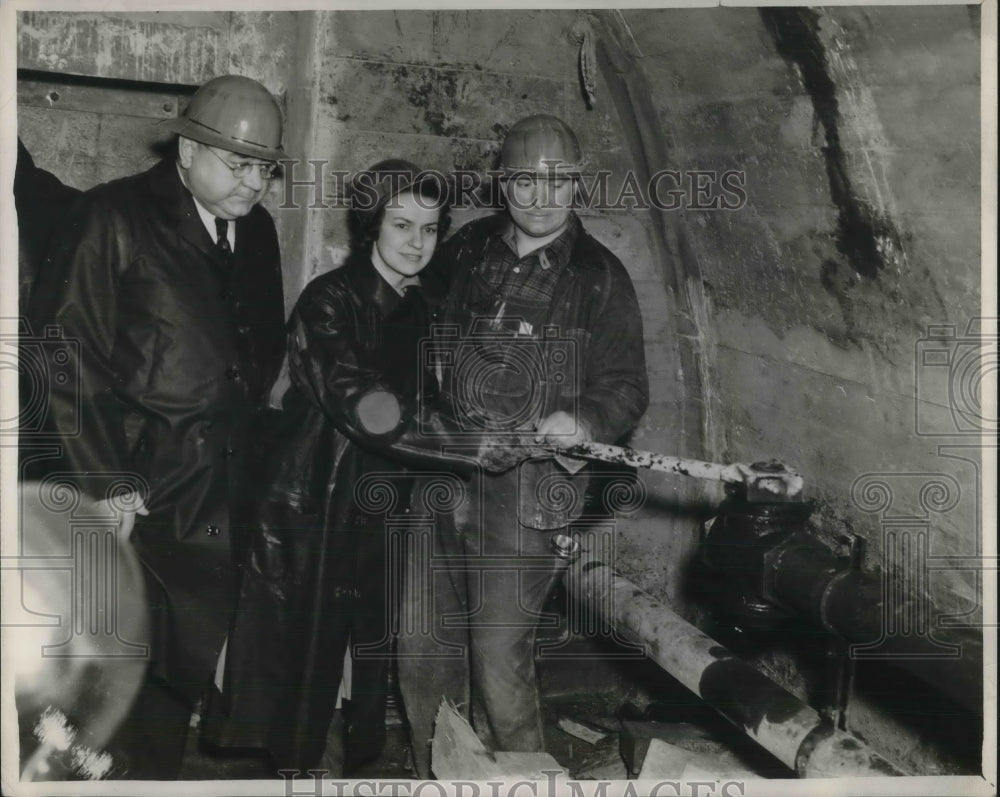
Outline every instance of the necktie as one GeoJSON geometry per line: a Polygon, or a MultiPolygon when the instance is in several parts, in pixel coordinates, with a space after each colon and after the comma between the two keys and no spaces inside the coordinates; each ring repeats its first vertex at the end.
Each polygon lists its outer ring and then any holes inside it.
{"type": "Polygon", "coordinates": [[[232,254],[232,249],[229,242],[228,235],[228,229],[229,221],[225,219],[215,218],[215,223],[217,234],[217,238],[216,243],[220,250],[227,256],[232,254]]]}

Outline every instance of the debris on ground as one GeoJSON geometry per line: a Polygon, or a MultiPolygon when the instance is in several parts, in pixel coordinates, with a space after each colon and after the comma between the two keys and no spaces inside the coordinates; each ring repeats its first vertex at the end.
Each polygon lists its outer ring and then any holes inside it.
{"type": "Polygon", "coordinates": [[[652,739],[657,739],[686,749],[700,751],[710,739],[702,729],[687,723],[664,723],[653,721],[643,721],[622,719],[619,740],[619,750],[631,777],[636,777],[641,769],[652,739]]]}
{"type": "Polygon", "coordinates": [[[608,736],[609,732],[603,729],[600,729],[593,724],[575,720],[567,717],[560,717],[557,723],[558,727],[569,735],[593,745],[601,741],[608,736]]]}
{"type": "Polygon", "coordinates": [[[431,767],[435,777],[440,780],[463,780],[480,781],[515,778],[523,780],[551,782],[554,773],[560,773],[556,777],[567,777],[567,771],[548,753],[513,752],[492,752],[488,750],[469,724],[449,701],[442,700],[437,716],[432,746],[432,760],[431,767]]]}
{"type": "Polygon", "coordinates": [[[608,751],[602,757],[573,774],[574,779],[579,780],[614,781],[627,779],[628,775],[625,765],[617,751],[608,751]]]}
{"type": "Polygon", "coordinates": [[[681,780],[751,779],[755,777],[754,773],[739,766],[733,761],[720,761],[717,757],[690,751],[664,741],[658,738],[652,738],[649,742],[638,776],[639,780],[669,778],[681,780]]]}

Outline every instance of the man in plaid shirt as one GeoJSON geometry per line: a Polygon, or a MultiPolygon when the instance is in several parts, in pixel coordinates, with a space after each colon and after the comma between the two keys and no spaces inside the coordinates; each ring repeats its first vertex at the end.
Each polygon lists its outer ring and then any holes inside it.
{"type": "Polygon", "coordinates": [[[431,617],[431,634],[404,623],[400,635],[400,682],[413,737],[416,768],[422,778],[430,776],[430,737],[442,696],[469,710],[471,698],[481,701],[497,749],[509,751],[542,751],[542,725],[533,656],[534,634],[541,608],[566,567],[572,552],[570,526],[581,514],[587,472],[553,450],[589,441],[618,442],[631,431],[649,404],[641,318],[632,282],[618,258],[588,234],[573,210],[582,155],[573,132],[562,120],[546,115],[525,118],[511,128],[501,148],[502,185],[507,212],[468,223],[441,247],[432,266],[449,284],[441,316],[438,367],[443,402],[463,432],[488,450],[484,460],[510,458],[508,470],[476,474],[453,511],[435,514],[430,561],[410,561],[403,618],[431,617]]]}

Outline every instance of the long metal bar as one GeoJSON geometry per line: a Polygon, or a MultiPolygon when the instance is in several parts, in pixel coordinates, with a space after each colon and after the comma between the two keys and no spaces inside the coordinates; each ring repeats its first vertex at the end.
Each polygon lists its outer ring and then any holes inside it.
{"type": "Polygon", "coordinates": [[[640,469],[646,469],[714,481],[740,483],[744,480],[736,466],[678,457],[663,454],[600,443],[589,442],[579,444],[567,450],[567,454],[640,469]]]}
{"type": "Polygon", "coordinates": [[[622,636],[643,646],[648,657],[802,777],[895,776],[906,774],[851,734],[837,729],[816,711],[751,666],[604,563],[584,558],[573,564],[565,580],[570,594],[615,627],[622,636]]]}
{"type": "Polygon", "coordinates": [[[793,500],[802,493],[803,479],[800,474],[788,470],[781,463],[775,462],[747,465],[742,463],[722,464],[593,442],[587,442],[558,450],[563,455],[630,467],[680,475],[704,480],[745,485],[749,501],[777,501],[793,500]]]}

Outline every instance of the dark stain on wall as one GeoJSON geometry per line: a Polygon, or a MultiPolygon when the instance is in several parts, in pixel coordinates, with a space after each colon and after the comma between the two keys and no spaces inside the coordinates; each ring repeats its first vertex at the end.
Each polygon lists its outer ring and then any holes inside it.
{"type": "MultiPolygon", "coordinates": [[[[825,144],[822,149],[825,160],[831,198],[838,210],[837,249],[859,277],[875,280],[886,264],[883,254],[886,240],[897,245],[899,236],[890,220],[882,217],[857,196],[852,186],[845,153],[840,138],[840,115],[835,84],[827,70],[826,49],[819,36],[819,13],[813,9],[791,8],[765,8],[760,11],[763,22],[771,36],[778,52],[787,62],[797,67],[807,92],[811,99],[816,117],[824,132],[825,144]]],[[[838,269],[836,262],[827,260],[823,265],[822,284],[841,301],[844,297],[832,277],[838,269]]]]}
{"type": "MultiPolygon", "coordinates": [[[[456,72],[448,70],[434,70],[433,79],[429,76],[415,80],[406,66],[398,66],[391,71],[396,85],[406,97],[410,105],[423,111],[424,121],[429,132],[433,135],[447,138],[465,135],[462,127],[449,119],[441,108],[443,97],[452,102],[457,98],[458,84],[456,72]]],[[[446,102],[445,106],[453,103],[446,102]]]]}

